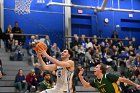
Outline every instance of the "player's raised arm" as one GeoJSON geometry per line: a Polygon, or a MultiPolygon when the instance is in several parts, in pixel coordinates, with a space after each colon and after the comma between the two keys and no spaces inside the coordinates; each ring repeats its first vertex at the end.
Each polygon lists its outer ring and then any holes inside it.
{"type": "Polygon", "coordinates": [[[80,71],[78,75],[81,82],[83,86],[83,87],[88,88],[92,88],[92,86],[85,80],[84,79],[83,75],[84,69],[82,69],[84,68],[80,69],[80,71]]]}
{"type": "MultiPolygon", "coordinates": [[[[61,53],[61,57],[62,61],[57,60],[56,58],[52,57],[46,53],[47,49],[48,49],[46,45],[42,42],[41,42],[37,44],[35,48],[36,53],[39,55],[43,55],[44,56],[49,60],[55,64],[55,65],[65,67],[73,67],[74,69],[74,61],[73,61],[69,59],[73,56],[73,52],[69,49],[62,50],[64,51],[61,53]]],[[[42,61],[40,56],[39,59],[41,63],[42,65],[43,63],[43,67],[45,65],[44,64],[43,59],[42,61]]],[[[43,68],[47,69],[45,68],[47,67],[44,67],[43,68]]]]}
{"type": "Polygon", "coordinates": [[[47,51],[42,51],[42,55],[44,56],[49,60],[58,66],[67,67],[74,67],[74,61],[70,60],[69,61],[70,55],[67,49],[66,49],[62,52],[61,57],[61,59],[64,61],[60,61],[53,57],[49,56],[46,52],[47,51]]]}
{"type": "Polygon", "coordinates": [[[121,82],[123,82],[133,86],[140,90],[140,85],[139,85],[128,79],[121,77],[119,77],[118,81],[121,82]]]}

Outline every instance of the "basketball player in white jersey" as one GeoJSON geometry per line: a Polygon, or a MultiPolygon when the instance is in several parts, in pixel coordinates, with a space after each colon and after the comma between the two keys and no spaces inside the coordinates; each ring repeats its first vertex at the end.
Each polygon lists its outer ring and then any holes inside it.
{"type": "Polygon", "coordinates": [[[41,54],[38,54],[38,58],[41,65],[43,69],[44,70],[48,70],[52,71],[57,70],[56,74],[57,76],[57,81],[55,87],[51,89],[47,89],[39,93],[73,93],[71,92],[72,86],[72,79],[74,71],[74,61],[70,60],[71,57],[72,59],[73,54],[71,50],[67,49],[66,49],[61,53],[61,57],[62,61],[60,61],[50,56],[45,52],[47,51],[42,50],[41,54]],[[55,64],[46,65],[41,56],[41,55],[45,56],[47,59],[54,63],[55,64]]]}

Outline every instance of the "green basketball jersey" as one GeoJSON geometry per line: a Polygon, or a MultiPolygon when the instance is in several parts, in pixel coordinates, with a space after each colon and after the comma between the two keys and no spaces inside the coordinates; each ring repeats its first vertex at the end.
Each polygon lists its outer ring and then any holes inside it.
{"type": "Polygon", "coordinates": [[[93,80],[90,84],[92,87],[97,88],[100,92],[101,93],[121,93],[117,84],[118,83],[116,83],[119,77],[115,75],[108,73],[110,74],[104,74],[102,79],[99,81],[97,78],[93,80]]]}

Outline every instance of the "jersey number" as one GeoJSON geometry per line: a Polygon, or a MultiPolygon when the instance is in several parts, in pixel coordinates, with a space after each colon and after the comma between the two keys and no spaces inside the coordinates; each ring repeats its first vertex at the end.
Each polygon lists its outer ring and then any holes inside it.
{"type": "Polygon", "coordinates": [[[62,70],[58,70],[58,77],[60,78],[62,74],[62,70]]]}
{"type": "Polygon", "coordinates": [[[106,93],[106,90],[103,88],[101,88],[101,92],[106,93]]]}

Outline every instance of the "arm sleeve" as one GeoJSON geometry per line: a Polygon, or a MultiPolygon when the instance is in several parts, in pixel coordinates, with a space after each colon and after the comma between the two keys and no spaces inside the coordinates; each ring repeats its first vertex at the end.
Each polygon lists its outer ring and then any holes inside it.
{"type": "Polygon", "coordinates": [[[110,82],[114,83],[112,82],[117,82],[119,78],[119,76],[109,73],[108,75],[107,73],[107,78],[110,82]]]}
{"type": "Polygon", "coordinates": [[[26,80],[24,74],[23,76],[23,80],[26,80]]]}
{"type": "Polygon", "coordinates": [[[16,82],[18,82],[17,77],[17,76],[16,74],[15,81],[16,82]]]}

